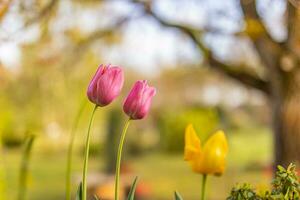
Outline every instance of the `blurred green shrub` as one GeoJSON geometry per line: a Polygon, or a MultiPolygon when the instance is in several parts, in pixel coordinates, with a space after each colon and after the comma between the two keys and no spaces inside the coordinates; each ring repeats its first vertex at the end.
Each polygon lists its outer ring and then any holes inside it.
{"type": "Polygon", "coordinates": [[[6,147],[16,147],[21,145],[24,139],[25,133],[24,135],[24,131],[20,130],[20,125],[17,123],[15,123],[13,117],[12,119],[12,114],[11,112],[7,112],[2,114],[0,125],[1,140],[2,144],[6,147]]]}
{"type": "Polygon", "coordinates": [[[0,99],[0,105],[2,109],[0,119],[0,131],[1,141],[4,146],[9,147],[17,147],[21,145],[24,140],[25,136],[30,132],[36,132],[42,129],[40,117],[30,108],[35,106],[33,103],[27,110],[25,106],[21,110],[16,106],[19,106],[14,104],[10,101],[3,95],[0,99]]]}
{"type": "MultiPolygon", "coordinates": [[[[90,149],[89,153],[90,157],[98,157],[103,155],[104,149],[104,144],[99,142],[99,139],[97,142],[97,140],[95,141],[90,143],[90,149]]],[[[84,155],[84,147],[81,147],[81,154],[84,155]]]]}
{"type": "Polygon", "coordinates": [[[23,134],[19,132],[17,132],[12,129],[8,128],[2,132],[2,144],[6,147],[17,147],[21,146],[22,143],[24,139],[25,134],[23,134]]]}
{"type": "Polygon", "coordinates": [[[185,128],[188,123],[192,123],[194,126],[201,140],[205,140],[210,134],[218,128],[219,123],[219,119],[218,114],[216,110],[212,108],[195,107],[191,107],[184,110],[179,111],[175,110],[169,111],[161,111],[158,120],[158,128],[160,132],[161,136],[162,148],[168,152],[182,152],[184,145],[184,134],[185,128]]]}
{"type": "Polygon", "coordinates": [[[107,132],[105,138],[105,151],[106,164],[105,169],[106,167],[106,172],[110,173],[114,173],[115,171],[115,167],[117,151],[118,141],[120,134],[122,130],[122,126],[124,122],[123,123],[122,111],[119,107],[115,107],[108,112],[107,125],[107,132]]]}

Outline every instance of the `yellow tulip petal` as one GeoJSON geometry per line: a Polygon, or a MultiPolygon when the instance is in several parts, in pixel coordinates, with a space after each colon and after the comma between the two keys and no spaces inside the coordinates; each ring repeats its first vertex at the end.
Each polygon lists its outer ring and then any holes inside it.
{"type": "Polygon", "coordinates": [[[196,133],[194,129],[192,124],[190,124],[186,127],[185,134],[185,141],[184,158],[186,160],[191,160],[195,158],[195,156],[201,152],[201,142],[196,133]]]}
{"type": "Polygon", "coordinates": [[[218,131],[208,139],[208,140],[205,144],[203,150],[203,160],[202,158],[203,169],[206,173],[213,174],[221,174],[224,172],[226,165],[226,158],[228,151],[228,146],[227,141],[225,135],[222,131],[218,131]]]}
{"type": "Polygon", "coordinates": [[[203,157],[202,153],[198,152],[200,153],[195,154],[194,158],[191,160],[189,160],[189,163],[193,171],[197,173],[203,173],[201,174],[207,173],[204,170],[203,165],[203,161],[202,163],[203,157]]]}
{"type": "Polygon", "coordinates": [[[205,149],[205,146],[217,145],[218,146],[223,149],[221,150],[227,153],[228,151],[228,146],[226,137],[223,131],[219,130],[221,131],[218,131],[211,136],[207,141],[204,146],[205,149]]]}

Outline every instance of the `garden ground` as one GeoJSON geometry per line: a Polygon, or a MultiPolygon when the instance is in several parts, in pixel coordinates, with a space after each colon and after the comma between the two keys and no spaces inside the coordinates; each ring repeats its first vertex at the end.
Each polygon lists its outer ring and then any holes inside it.
{"type": "MultiPolygon", "coordinates": [[[[231,187],[238,183],[242,183],[247,181],[260,188],[266,188],[271,177],[270,166],[272,155],[272,138],[269,130],[265,128],[249,128],[245,129],[232,131],[228,137],[230,150],[228,164],[228,168],[224,175],[220,177],[209,177],[208,195],[209,199],[219,200],[224,199],[229,193],[231,187]]],[[[174,190],[179,191],[184,198],[190,200],[194,200],[199,199],[201,184],[201,176],[192,172],[187,164],[183,160],[182,155],[171,155],[164,153],[155,152],[140,156],[127,159],[141,180],[148,184],[152,195],[151,199],[162,200],[172,199],[174,190]]],[[[40,200],[42,196],[44,200],[64,199],[65,157],[65,151],[45,152],[40,152],[38,147],[42,145],[36,144],[32,157],[31,173],[29,179],[29,200],[40,200]]],[[[9,193],[14,195],[6,199],[14,199],[17,192],[17,177],[20,160],[20,154],[15,150],[6,150],[4,158],[7,164],[6,168],[7,172],[6,177],[8,181],[6,187],[9,193]]],[[[103,165],[101,158],[91,157],[89,167],[90,171],[95,171],[101,169],[103,165]]],[[[74,159],[74,173],[80,177],[82,156],[78,153],[74,159]]]]}

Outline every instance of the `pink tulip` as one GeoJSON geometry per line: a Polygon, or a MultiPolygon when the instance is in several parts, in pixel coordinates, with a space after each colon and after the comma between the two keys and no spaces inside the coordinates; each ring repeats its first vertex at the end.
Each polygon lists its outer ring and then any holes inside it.
{"type": "Polygon", "coordinates": [[[148,86],[147,81],[143,80],[144,81],[137,81],[134,85],[126,99],[123,108],[124,111],[132,120],[141,119],[145,117],[149,111],[150,105],[151,107],[152,98],[156,93],[156,89],[153,87],[148,86]]]}
{"type": "Polygon", "coordinates": [[[99,106],[105,106],[109,104],[119,95],[124,83],[124,76],[123,71],[120,67],[116,66],[104,65],[100,65],[97,70],[95,74],[88,87],[87,94],[88,97],[91,102],[99,106]]]}

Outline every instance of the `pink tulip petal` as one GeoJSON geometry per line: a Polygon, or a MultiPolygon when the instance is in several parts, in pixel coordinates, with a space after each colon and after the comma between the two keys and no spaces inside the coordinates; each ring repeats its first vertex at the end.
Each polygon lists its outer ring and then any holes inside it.
{"type": "Polygon", "coordinates": [[[99,65],[101,66],[97,69],[96,73],[90,83],[87,91],[87,95],[90,101],[94,103],[99,106],[105,106],[112,102],[120,93],[121,90],[123,86],[124,80],[124,76],[123,71],[120,67],[116,66],[107,65],[107,66],[103,65],[99,65]]]}
{"type": "Polygon", "coordinates": [[[151,105],[152,99],[156,92],[155,88],[151,87],[148,86],[147,81],[143,80],[144,81],[137,81],[134,85],[124,103],[123,108],[124,112],[132,119],[141,119],[145,117],[149,111],[151,105]]]}

